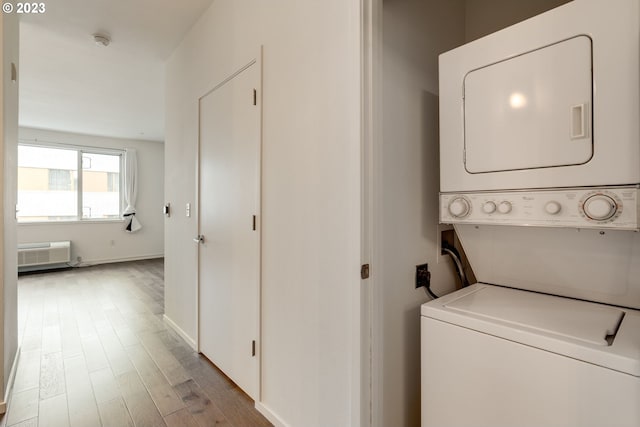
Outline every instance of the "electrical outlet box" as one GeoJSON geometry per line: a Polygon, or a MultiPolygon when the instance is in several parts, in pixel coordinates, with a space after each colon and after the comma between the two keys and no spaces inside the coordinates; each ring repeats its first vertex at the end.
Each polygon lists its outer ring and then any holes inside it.
{"type": "Polygon", "coordinates": [[[431,274],[428,269],[428,265],[427,263],[418,265],[416,267],[416,278],[415,285],[416,289],[422,287],[426,287],[430,285],[431,274]]]}
{"type": "Polygon", "coordinates": [[[449,257],[445,254],[442,250],[443,245],[448,245],[452,248],[454,246],[455,232],[452,225],[447,224],[438,224],[437,229],[436,244],[437,242],[436,249],[437,250],[436,257],[436,263],[447,262],[449,257]]]}

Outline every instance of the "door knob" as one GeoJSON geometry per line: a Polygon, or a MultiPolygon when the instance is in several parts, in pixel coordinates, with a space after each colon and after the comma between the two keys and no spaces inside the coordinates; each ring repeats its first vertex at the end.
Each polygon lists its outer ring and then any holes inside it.
{"type": "Polygon", "coordinates": [[[205,240],[204,235],[198,235],[197,237],[193,239],[194,242],[199,243],[204,243],[205,240]]]}

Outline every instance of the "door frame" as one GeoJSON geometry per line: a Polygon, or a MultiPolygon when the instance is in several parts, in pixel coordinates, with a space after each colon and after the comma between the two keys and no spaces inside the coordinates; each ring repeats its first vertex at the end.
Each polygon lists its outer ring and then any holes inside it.
{"type": "Polygon", "coordinates": [[[365,427],[382,427],[383,413],[383,329],[384,323],[382,307],[382,262],[379,248],[382,248],[381,215],[383,208],[378,192],[381,187],[381,155],[383,131],[382,126],[382,96],[383,52],[382,45],[383,23],[383,0],[361,0],[361,89],[361,124],[361,264],[370,264],[370,275],[368,279],[362,279],[360,300],[361,318],[361,335],[360,426],[365,427]]]}
{"type": "MultiPolygon", "coordinates": [[[[259,131],[257,171],[258,182],[257,187],[259,193],[257,198],[256,223],[259,243],[258,280],[258,303],[256,355],[258,367],[258,382],[256,402],[262,401],[262,359],[261,355],[262,331],[262,275],[263,253],[262,225],[263,163],[263,106],[262,101],[263,71],[263,49],[261,45],[251,59],[220,80],[209,89],[198,97],[198,133],[197,138],[195,174],[196,204],[192,207],[195,217],[198,235],[200,234],[201,226],[200,201],[201,194],[200,177],[201,145],[201,105],[204,98],[252,66],[258,66],[259,77],[256,86],[256,105],[259,109],[259,131]]],[[[196,351],[201,354],[200,297],[200,254],[201,246],[199,243],[196,262],[197,267],[196,276],[196,351]]]]}

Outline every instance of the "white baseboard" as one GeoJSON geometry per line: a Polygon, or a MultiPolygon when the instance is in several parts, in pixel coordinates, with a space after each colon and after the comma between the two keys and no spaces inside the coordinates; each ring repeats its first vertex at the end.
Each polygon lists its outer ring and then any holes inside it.
{"type": "Polygon", "coordinates": [[[80,263],[73,266],[77,267],[84,267],[102,264],[117,263],[121,262],[136,261],[152,259],[163,258],[165,253],[160,254],[156,254],[137,256],[132,257],[114,258],[104,259],[84,260],[80,263]]]}
{"type": "Polygon", "coordinates": [[[184,339],[187,343],[194,351],[198,351],[198,347],[196,341],[192,338],[184,331],[173,321],[168,317],[164,313],[163,318],[164,322],[175,331],[178,335],[184,339]]]}
{"type": "Polygon", "coordinates": [[[18,347],[13,361],[8,380],[7,385],[7,389],[5,390],[4,399],[0,404],[0,414],[5,414],[7,410],[7,406],[10,398],[11,393],[14,383],[18,364],[22,348],[18,347]]]}
{"type": "Polygon", "coordinates": [[[262,403],[260,402],[255,402],[255,408],[269,421],[276,427],[289,427],[280,417],[262,403]]]}

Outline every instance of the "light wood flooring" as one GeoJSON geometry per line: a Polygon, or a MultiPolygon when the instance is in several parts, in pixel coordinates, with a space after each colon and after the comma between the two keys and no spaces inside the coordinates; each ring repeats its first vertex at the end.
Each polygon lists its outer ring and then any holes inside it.
{"type": "Polygon", "coordinates": [[[20,276],[18,281],[21,354],[9,407],[0,424],[7,427],[58,426],[86,427],[101,426],[126,427],[130,426],[205,427],[212,426],[251,427],[270,426],[269,422],[255,410],[253,402],[232,382],[206,359],[195,352],[161,320],[164,310],[163,260],[147,260],[20,276]]]}

